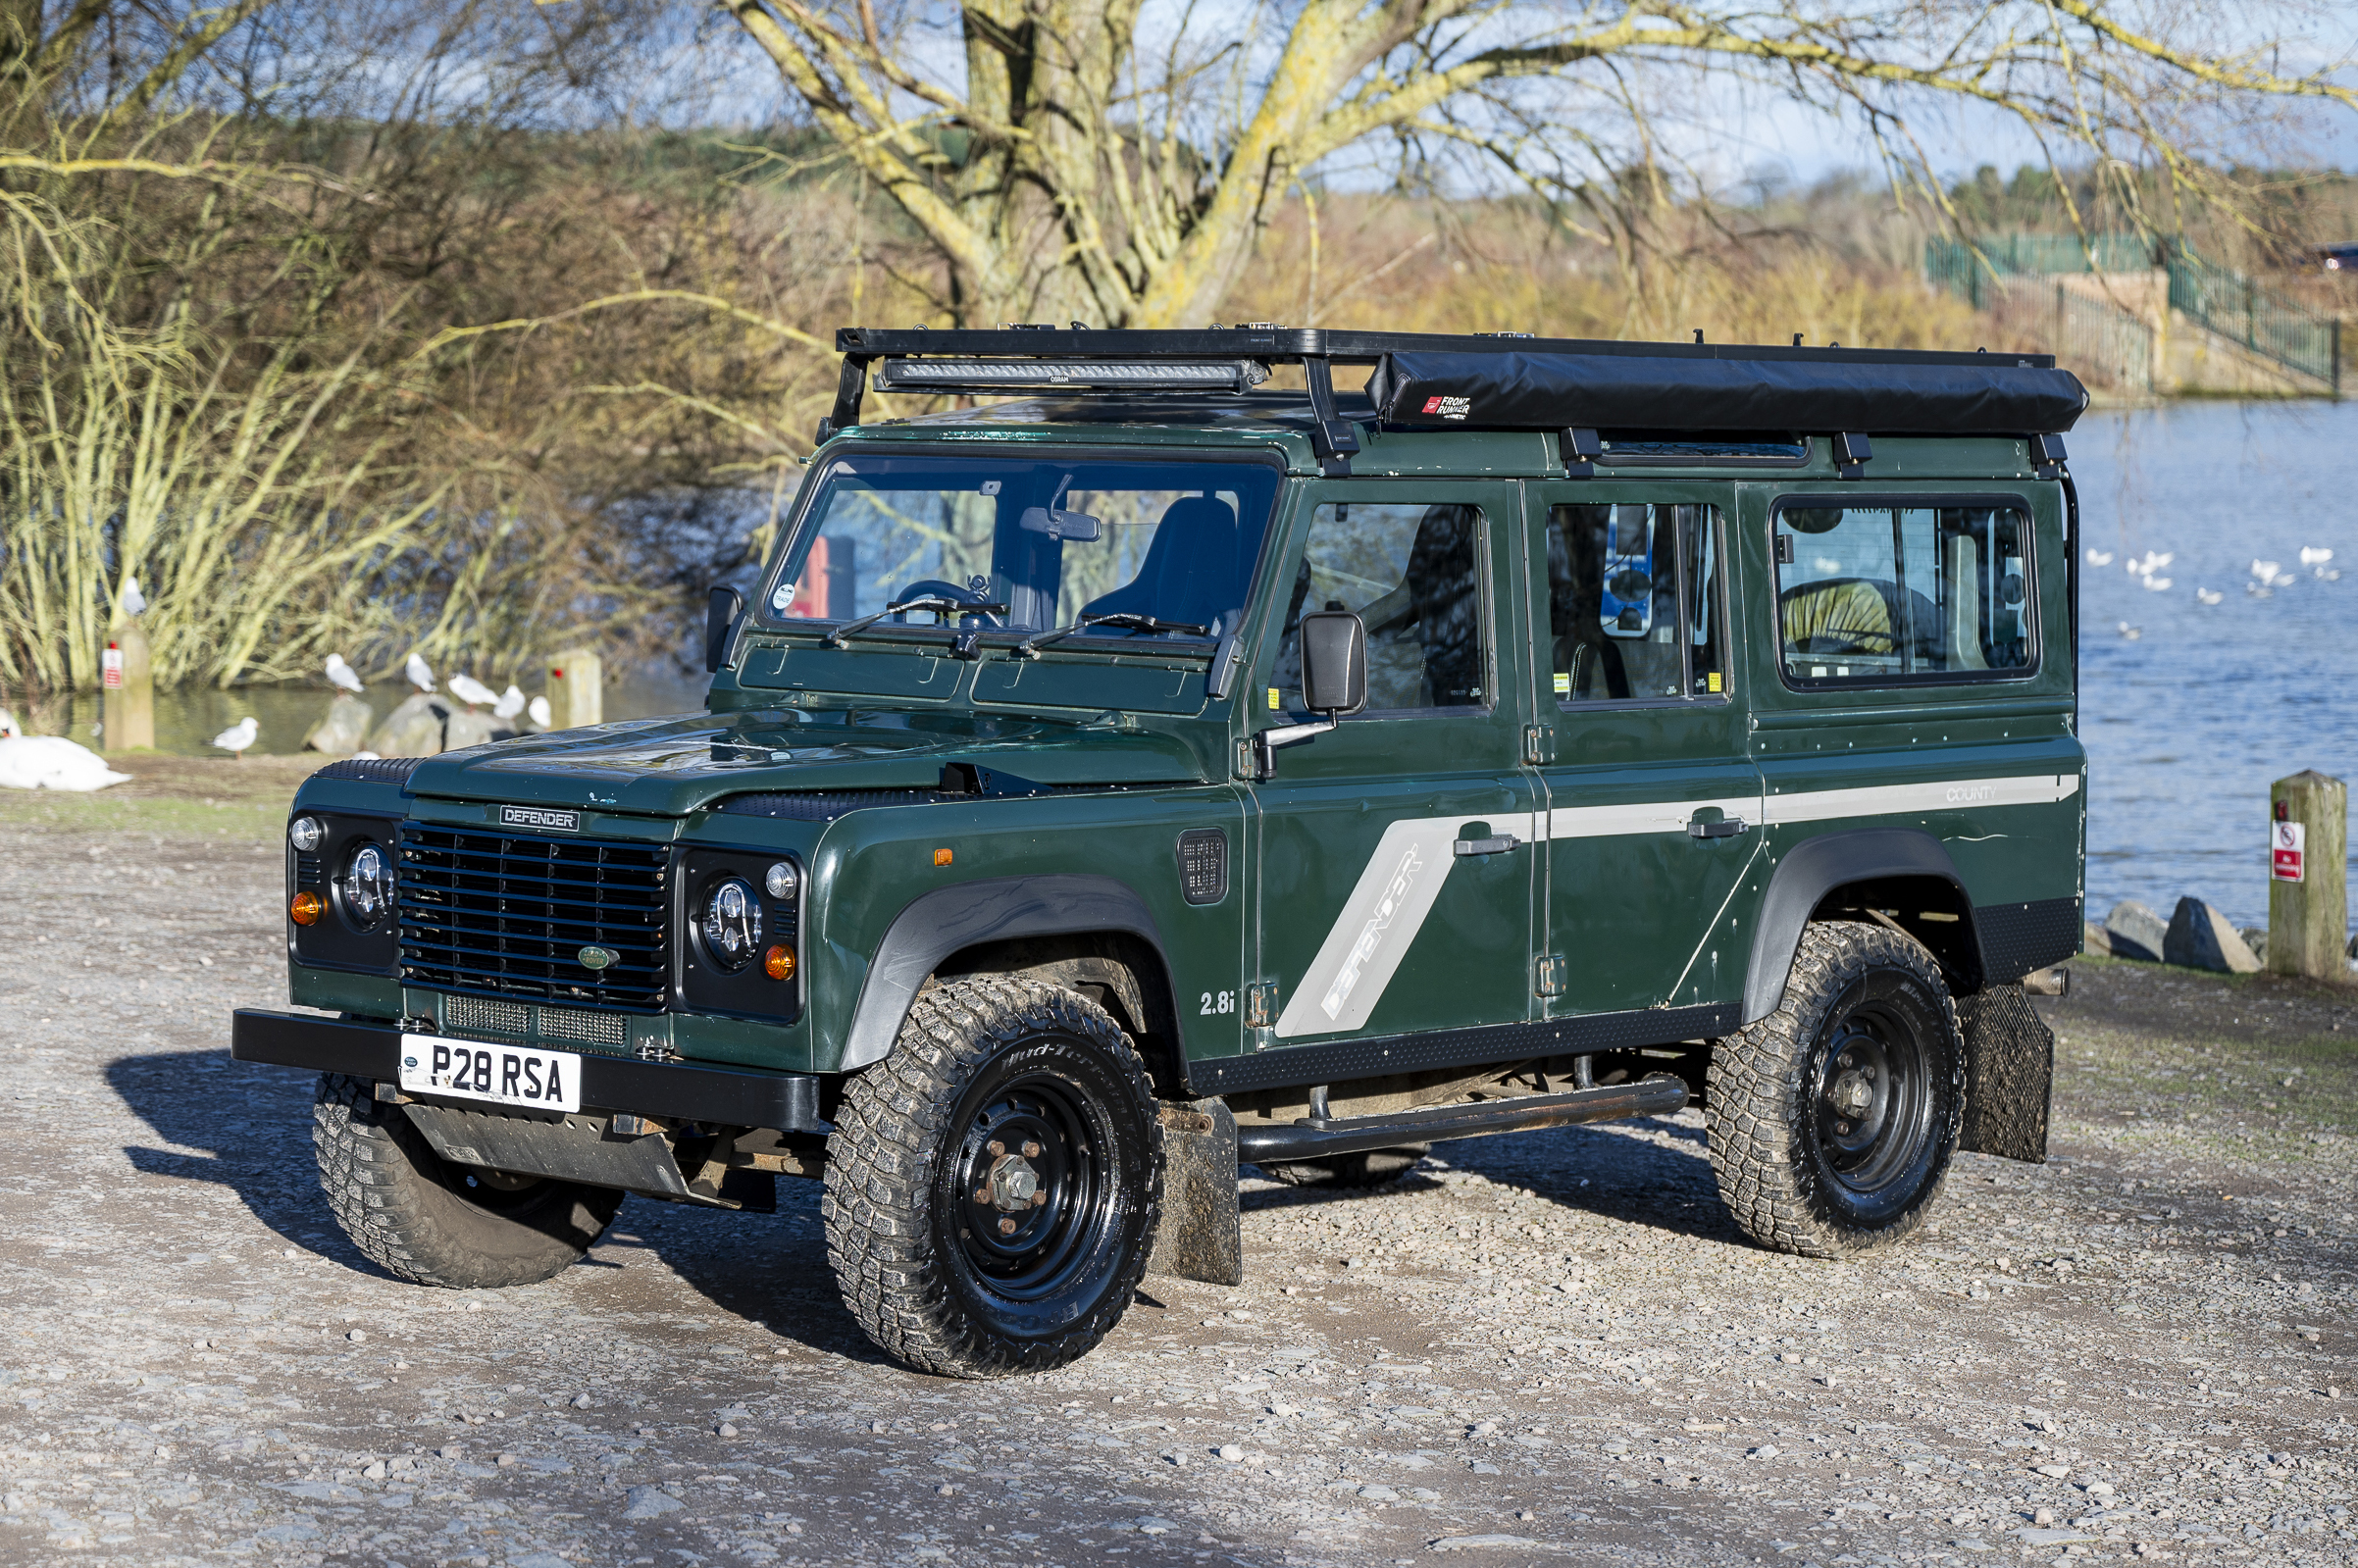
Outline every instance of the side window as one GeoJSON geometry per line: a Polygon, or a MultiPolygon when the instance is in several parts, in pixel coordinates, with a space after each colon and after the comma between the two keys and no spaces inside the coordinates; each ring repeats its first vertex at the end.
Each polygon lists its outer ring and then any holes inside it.
{"type": "Polygon", "coordinates": [[[1346,609],[1359,614],[1368,630],[1368,711],[1393,713],[1486,707],[1491,657],[1484,589],[1485,521],[1480,507],[1450,503],[1352,501],[1318,505],[1292,586],[1269,706],[1301,712],[1300,623],[1305,613],[1346,609]]]}
{"type": "Polygon", "coordinates": [[[1781,506],[1775,516],[1779,630],[1785,675],[1795,683],[1863,683],[1918,678],[1987,679],[2029,670],[2035,659],[2033,609],[2029,601],[2028,520],[2023,512],[2005,507],[1863,506],[1781,506]]]}
{"type": "Polygon", "coordinates": [[[1562,504],[1550,509],[1547,536],[1553,693],[1561,704],[1724,694],[1726,688],[1719,572],[1719,516],[1713,506],[1662,503],[1562,504]]]}

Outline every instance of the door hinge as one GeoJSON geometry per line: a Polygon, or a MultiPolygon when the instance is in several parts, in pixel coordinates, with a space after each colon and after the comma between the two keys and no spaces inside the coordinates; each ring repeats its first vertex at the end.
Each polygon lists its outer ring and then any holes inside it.
{"type": "Polygon", "coordinates": [[[1540,725],[1526,725],[1524,729],[1523,761],[1528,765],[1542,765],[1555,761],[1555,733],[1552,727],[1540,725]]]}
{"type": "Polygon", "coordinates": [[[1256,982],[1246,987],[1245,1025],[1250,1028],[1262,1029],[1273,1028],[1277,1017],[1277,984],[1273,982],[1256,982]]]}
{"type": "Polygon", "coordinates": [[[1253,781],[1258,779],[1258,770],[1254,741],[1249,738],[1241,738],[1236,741],[1236,752],[1234,766],[1234,776],[1241,780],[1253,781]]]}
{"type": "Polygon", "coordinates": [[[1563,994],[1566,979],[1566,960],[1563,955],[1550,954],[1539,958],[1534,967],[1534,993],[1546,999],[1563,994]]]}

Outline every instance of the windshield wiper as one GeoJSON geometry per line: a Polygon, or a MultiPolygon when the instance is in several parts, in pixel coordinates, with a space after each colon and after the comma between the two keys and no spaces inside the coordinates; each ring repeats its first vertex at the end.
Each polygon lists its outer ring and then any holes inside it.
{"type": "Polygon", "coordinates": [[[941,595],[925,595],[888,604],[884,610],[849,623],[831,632],[821,645],[840,648],[846,646],[848,638],[893,615],[911,611],[964,615],[1006,614],[1009,608],[1006,604],[956,600],[941,595]]]}
{"type": "Polygon", "coordinates": [[[1037,658],[1039,649],[1053,641],[1099,627],[1107,627],[1144,632],[1151,634],[1173,632],[1199,635],[1207,634],[1209,629],[1203,625],[1162,620],[1152,615],[1133,612],[1117,612],[1107,614],[1082,617],[1072,625],[1028,636],[1013,649],[1012,657],[1027,659],[1037,658]]]}

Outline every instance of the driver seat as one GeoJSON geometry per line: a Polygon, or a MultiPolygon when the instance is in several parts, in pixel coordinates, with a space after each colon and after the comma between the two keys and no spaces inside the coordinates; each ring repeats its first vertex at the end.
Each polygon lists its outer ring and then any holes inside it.
{"type": "Polygon", "coordinates": [[[1186,496],[1173,501],[1164,512],[1136,578],[1082,607],[1085,615],[1131,613],[1205,625],[1219,623],[1225,632],[1240,611],[1246,571],[1240,563],[1240,531],[1234,507],[1213,496],[1186,496]]]}

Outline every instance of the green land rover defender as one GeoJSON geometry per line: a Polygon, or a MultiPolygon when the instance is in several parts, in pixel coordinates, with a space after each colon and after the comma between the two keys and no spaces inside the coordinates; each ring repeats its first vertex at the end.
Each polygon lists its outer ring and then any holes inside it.
{"type": "Polygon", "coordinates": [[[1061,1365],[1109,1332],[1147,1270],[1239,1283],[1238,1166],[1286,1182],[1370,1185],[1396,1178],[1439,1140],[1703,1107],[1717,1184],[1736,1224],[1765,1246],[1834,1258],[1898,1239],[1922,1221],[1957,1149],[2043,1158],[2053,1041],[2023,998],[2081,933],[2084,754],[2076,736],[2076,506],[2061,437],[2085,406],[2080,383],[2043,357],[1303,331],[1260,325],[1191,331],[845,329],[838,399],[753,595],[714,590],[706,711],[321,769],[297,794],[286,841],[290,1011],[236,1014],[235,1056],[317,1072],[317,1161],[335,1217],[365,1255],[406,1280],[464,1289],[542,1281],[584,1255],[629,1193],[722,1209],[768,1210],[779,1174],[822,1180],[828,1260],[865,1332],[913,1368],[973,1377],[1061,1365]],[[971,405],[928,418],[862,421],[874,389],[971,405]],[[1364,396],[1335,390],[1337,367],[1367,372],[1364,396]]]}

